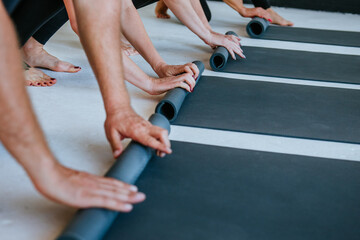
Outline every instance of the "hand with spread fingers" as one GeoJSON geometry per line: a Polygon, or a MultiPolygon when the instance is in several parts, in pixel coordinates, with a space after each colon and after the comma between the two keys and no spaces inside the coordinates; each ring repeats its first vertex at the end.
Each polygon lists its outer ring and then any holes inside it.
{"type": "Polygon", "coordinates": [[[108,112],[107,117],[105,123],[105,130],[107,138],[111,145],[113,152],[115,158],[119,156],[123,151],[123,147],[121,141],[125,138],[130,138],[139,143],[152,148],[158,151],[160,156],[164,156],[164,154],[171,154],[172,150],[171,149],[170,142],[168,136],[168,131],[159,127],[153,125],[148,121],[144,119],[137,114],[130,108],[126,108],[124,109],[120,109],[116,111],[108,112]]]}
{"type": "Polygon", "coordinates": [[[246,58],[244,54],[243,55],[243,50],[241,49],[240,38],[233,35],[226,35],[217,33],[212,31],[208,41],[205,42],[213,48],[214,48],[218,46],[222,46],[226,48],[229,52],[233,59],[236,59],[236,54],[240,56],[242,58],[246,58]]]}
{"type": "Polygon", "coordinates": [[[43,169],[41,174],[37,173],[35,178],[32,178],[35,186],[38,191],[46,197],[56,202],[78,208],[99,207],[124,212],[128,212],[132,210],[134,204],[140,203],[145,200],[145,194],[138,192],[137,187],[111,178],[102,177],[87,173],[78,171],[64,167],[54,161],[50,167],[43,169]]]}

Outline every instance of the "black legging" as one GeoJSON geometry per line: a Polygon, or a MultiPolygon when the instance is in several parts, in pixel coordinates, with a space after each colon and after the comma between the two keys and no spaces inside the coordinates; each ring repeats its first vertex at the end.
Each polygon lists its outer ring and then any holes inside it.
{"type": "MultiPolygon", "coordinates": [[[[41,27],[33,36],[38,42],[44,45],[68,20],[69,19],[66,11],[64,7],[54,16],[41,27]]],[[[159,0],[133,0],[133,3],[136,9],[139,9],[154,3],[158,1],[159,0]]],[[[207,0],[200,0],[201,4],[203,8],[208,21],[210,21],[211,17],[211,13],[206,1],[207,0]]]]}
{"type": "Polygon", "coordinates": [[[251,0],[255,7],[260,7],[264,9],[267,9],[271,7],[269,0],[251,0]]]}
{"type": "Polygon", "coordinates": [[[32,36],[37,33],[40,28],[51,19],[57,15],[64,7],[63,0],[3,0],[4,5],[6,8],[14,23],[17,30],[21,46],[25,44],[28,39],[32,36]]]}

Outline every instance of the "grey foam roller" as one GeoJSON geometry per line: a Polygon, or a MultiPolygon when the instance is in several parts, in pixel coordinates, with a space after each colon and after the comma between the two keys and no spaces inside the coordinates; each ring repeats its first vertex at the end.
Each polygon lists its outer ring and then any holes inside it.
{"type": "MultiPolygon", "coordinates": [[[[119,213],[115,211],[99,208],[90,208],[78,211],[71,222],[57,239],[58,240],[101,240],[106,233],[119,213]]],[[[126,182],[130,184],[134,184],[146,166],[149,161],[155,154],[155,150],[144,146],[136,142],[132,141],[120,156],[115,163],[107,173],[106,176],[111,177],[126,182]]],[[[164,128],[170,132],[170,123],[163,115],[155,113],[150,117],[149,121],[154,125],[164,128]]]]}
{"type": "MultiPolygon", "coordinates": [[[[182,88],[175,88],[171,90],[170,90],[158,104],[156,107],[155,112],[164,115],[170,122],[174,121],[177,117],[179,111],[185,98],[189,93],[189,92],[182,88]]],[[[199,75],[197,80],[196,83],[198,83],[204,70],[204,64],[200,61],[195,61],[192,63],[196,64],[199,70],[199,75]]]]}
{"type": "MultiPolygon", "coordinates": [[[[228,59],[230,55],[228,51],[225,47],[221,46],[220,46],[216,48],[212,55],[210,59],[210,64],[211,68],[215,71],[222,71],[225,67],[227,63],[228,59]]],[[[238,36],[235,32],[231,31],[229,31],[224,35],[233,35],[238,37],[238,36]]]]}
{"type": "Polygon", "coordinates": [[[247,24],[246,29],[247,32],[250,37],[255,38],[261,38],[267,29],[270,23],[266,20],[262,18],[256,17],[255,17],[247,24]]]}

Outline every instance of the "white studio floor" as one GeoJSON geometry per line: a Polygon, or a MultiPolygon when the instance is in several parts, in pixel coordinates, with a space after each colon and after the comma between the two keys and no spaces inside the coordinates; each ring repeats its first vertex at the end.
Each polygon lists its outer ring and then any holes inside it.
{"type": "MultiPolygon", "coordinates": [[[[46,45],[46,49],[53,55],[82,67],[82,71],[76,74],[46,72],[59,80],[55,86],[44,88],[28,88],[35,109],[51,148],[61,163],[70,167],[101,175],[105,173],[114,161],[104,133],[103,125],[105,114],[98,86],[78,39],[67,23],[46,45]]],[[[71,219],[75,209],[55,204],[39,195],[22,169],[0,144],[0,236],[1,240],[16,239],[54,239],[71,219]]],[[[360,145],[269,136],[184,127],[172,126],[171,139],[222,146],[332,158],[343,160],[360,161],[360,145]]],[[[165,60],[170,64],[180,64],[197,60],[204,61],[206,69],[203,75],[220,75],[210,70],[208,63],[212,50],[177,20],[174,16],[169,20],[159,20],[154,17],[154,4],[140,10],[140,14],[155,46],[165,60]]],[[[250,20],[241,17],[228,6],[220,2],[209,2],[212,13],[211,25],[215,31],[222,33],[232,29],[242,37],[242,45],[326,52],[344,54],[360,55],[360,48],[249,39],[244,30],[244,26],[250,20]]],[[[300,27],[356,31],[360,31],[360,15],[333,13],[294,9],[274,8],[282,15],[295,23],[295,27],[300,27]]],[[[150,116],[161,96],[151,96],[128,84],[133,106],[140,115],[146,118],[150,116]]],[[[360,86],[347,84],[327,83],[235,74],[220,73],[225,77],[259,81],[284,82],[293,84],[318,85],[332,87],[360,89],[360,86]]],[[[148,74],[156,75],[139,55],[131,58],[148,74]]]]}

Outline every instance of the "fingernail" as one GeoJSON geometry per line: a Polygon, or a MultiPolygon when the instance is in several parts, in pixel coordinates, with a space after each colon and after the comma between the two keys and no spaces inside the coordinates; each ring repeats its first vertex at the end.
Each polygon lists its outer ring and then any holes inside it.
{"type": "Polygon", "coordinates": [[[120,155],[121,151],[120,150],[116,150],[116,152],[115,150],[113,154],[114,156],[115,157],[116,157],[120,155]]]}
{"type": "Polygon", "coordinates": [[[192,75],[193,78],[196,78],[194,77],[196,76],[192,75]]]}
{"type": "Polygon", "coordinates": [[[166,156],[166,154],[162,152],[161,154],[160,152],[160,157],[162,158],[166,156]]]}
{"type": "Polygon", "coordinates": [[[267,20],[270,22],[272,22],[272,20],[270,19],[267,20]]]}
{"type": "Polygon", "coordinates": [[[124,206],[124,210],[128,210],[129,211],[133,209],[131,208],[133,208],[131,204],[125,204],[124,206]]]}
{"type": "Polygon", "coordinates": [[[170,155],[172,152],[171,148],[170,148],[167,149],[170,155]]]}
{"type": "Polygon", "coordinates": [[[198,79],[198,77],[196,77],[195,80],[196,82],[198,79]]]}
{"type": "Polygon", "coordinates": [[[137,193],[134,198],[135,201],[140,201],[145,199],[146,197],[147,196],[143,193],[137,193]]]}
{"type": "Polygon", "coordinates": [[[130,185],[130,190],[134,192],[137,192],[138,190],[138,188],[137,187],[132,185],[131,187],[130,185]]]}

